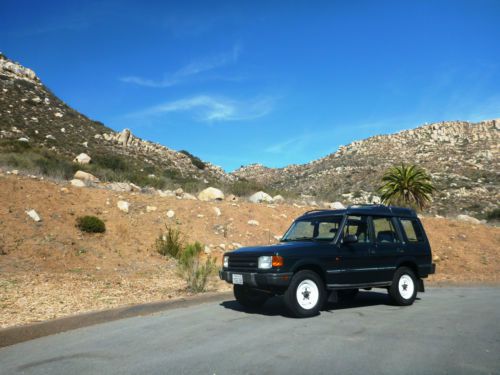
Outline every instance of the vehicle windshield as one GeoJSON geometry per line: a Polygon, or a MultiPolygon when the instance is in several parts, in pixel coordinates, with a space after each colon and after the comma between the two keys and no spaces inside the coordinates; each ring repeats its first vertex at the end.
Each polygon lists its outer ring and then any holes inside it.
{"type": "Polygon", "coordinates": [[[288,241],[311,241],[315,240],[326,241],[332,241],[335,237],[336,234],[339,229],[342,219],[341,214],[336,216],[332,216],[298,220],[293,223],[283,237],[281,241],[287,242],[288,241]]]}

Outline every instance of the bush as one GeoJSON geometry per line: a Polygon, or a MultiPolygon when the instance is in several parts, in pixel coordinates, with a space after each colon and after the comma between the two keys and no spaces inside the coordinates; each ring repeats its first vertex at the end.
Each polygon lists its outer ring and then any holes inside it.
{"type": "Polygon", "coordinates": [[[495,208],[497,209],[493,209],[493,210],[486,213],[486,217],[487,221],[500,221],[500,208],[495,208]]]}
{"type": "Polygon", "coordinates": [[[183,243],[181,232],[176,228],[166,226],[166,230],[165,234],[161,234],[158,238],[155,243],[156,250],[163,256],[170,256],[176,259],[178,259],[182,251],[183,243]]]}
{"type": "Polygon", "coordinates": [[[185,150],[180,150],[179,152],[185,155],[191,160],[192,164],[198,168],[198,169],[203,170],[206,168],[206,164],[199,158],[193,155],[187,151],[185,150]]]}
{"type": "Polygon", "coordinates": [[[104,233],[106,229],[105,228],[105,224],[102,220],[95,216],[85,216],[81,217],[78,217],[76,222],[76,226],[83,232],[90,233],[104,233]]]}
{"type": "Polygon", "coordinates": [[[203,262],[201,259],[202,246],[199,242],[195,242],[186,246],[180,255],[178,265],[179,275],[187,281],[189,291],[196,293],[205,291],[209,276],[213,274],[216,269],[216,260],[211,258],[210,256],[203,262]]]}
{"type": "Polygon", "coordinates": [[[244,196],[248,196],[258,191],[264,191],[268,190],[262,185],[254,181],[244,179],[240,179],[231,184],[228,188],[228,192],[237,196],[243,197],[244,196]]]}

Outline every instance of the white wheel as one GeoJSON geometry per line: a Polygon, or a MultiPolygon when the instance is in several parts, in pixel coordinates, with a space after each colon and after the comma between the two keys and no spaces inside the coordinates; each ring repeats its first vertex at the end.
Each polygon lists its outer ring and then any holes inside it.
{"type": "Polygon", "coordinates": [[[407,300],[411,299],[413,296],[415,287],[414,284],[413,280],[409,275],[405,274],[400,277],[398,284],[399,294],[400,292],[401,297],[407,300]]]}
{"type": "Polygon", "coordinates": [[[298,303],[300,307],[306,310],[313,309],[318,304],[319,298],[319,290],[317,285],[313,280],[307,279],[301,282],[298,286],[296,290],[296,298],[298,303]]]}
{"type": "Polygon", "coordinates": [[[417,279],[413,270],[407,267],[401,267],[396,270],[394,275],[392,284],[388,290],[391,298],[397,305],[402,306],[407,306],[413,304],[416,298],[417,292],[417,279]]]}

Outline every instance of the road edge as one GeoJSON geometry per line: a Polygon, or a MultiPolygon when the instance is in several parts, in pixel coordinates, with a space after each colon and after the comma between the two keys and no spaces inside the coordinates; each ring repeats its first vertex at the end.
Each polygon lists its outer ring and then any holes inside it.
{"type": "Polygon", "coordinates": [[[0,348],[46,336],[98,324],[126,318],[152,314],[157,312],[180,308],[187,307],[203,303],[219,301],[225,298],[232,298],[232,292],[214,292],[200,295],[190,296],[172,300],[125,306],[106,310],[95,311],[73,315],[52,320],[20,326],[11,327],[0,329],[0,348]]]}

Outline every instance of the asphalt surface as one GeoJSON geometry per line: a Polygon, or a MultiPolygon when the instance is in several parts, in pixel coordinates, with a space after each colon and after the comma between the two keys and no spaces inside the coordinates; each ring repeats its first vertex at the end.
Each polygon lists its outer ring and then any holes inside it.
{"type": "Polygon", "coordinates": [[[280,298],[271,299],[259,312],[245,313],[233,299],[170,310],[152,315],[119,320],[41,338],[0,349],[0,374],[282,374],[500,374],[500,288],[479,288],[433,288],[422,294],[413,306],[403,308],[390,305],[385,291],[362,292],[353,302],[331,305],[317,317],[308,319],[295,319],[288,317],[280,298]]]}

